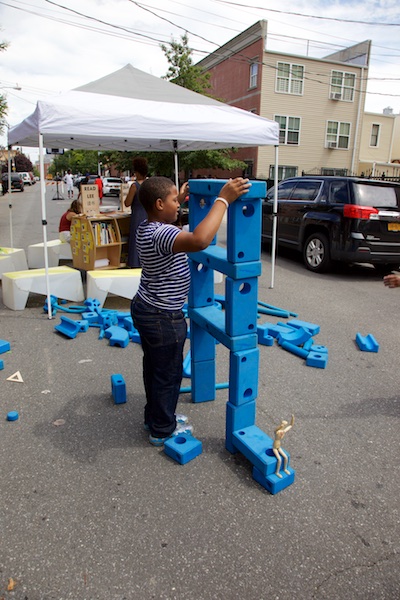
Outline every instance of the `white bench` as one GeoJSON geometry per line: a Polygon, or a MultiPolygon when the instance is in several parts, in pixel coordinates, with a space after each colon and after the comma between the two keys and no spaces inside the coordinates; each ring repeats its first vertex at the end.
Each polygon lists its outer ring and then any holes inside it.
{"type": "MultiPolygon", "coordinates": [[[[30,292],[47,295],[46,278],[45,269],[31,269],[28,270],[3,273],[2,285],[3,303],[9,308],[13,310],[23,310],[26,306],[28,298],[30,292]]],[[[52,267],[48,269],[50,294],[62,299],[78,302],[84,301],[84,294],[81,275],[79,271],[67,266],[52,267]]]]}
{"type": "Polygon", "coordinates": [[[106,299],[108,292],[128,299],[132,299],[138,289],[141,275],[141,268],[136,269],[100,269],[87,272],[87,298],[93,298],[98,299],[102,308],[106,299]]]}
{"type": "Polygon", "coordinates": [[[21,270],[28,269],[28,266],[26,257],[25,250],[21,249],[13,248],[0,247],[0,279],[2,279],[3,273],[21,270]]]}
{"type": "MultiPolygon", "coordinates": [[[[72,253],[70,244],[57,239],[58,240],[51,240],[47,241],[48,257],[48,266],[52,267],[59,266],[59,259],[72,260],[72,253]]],[[[41,268],[45,266],[44,255],[44,242],[33,244],[28,246],[28,260],[29,268],[41,268]]]]}

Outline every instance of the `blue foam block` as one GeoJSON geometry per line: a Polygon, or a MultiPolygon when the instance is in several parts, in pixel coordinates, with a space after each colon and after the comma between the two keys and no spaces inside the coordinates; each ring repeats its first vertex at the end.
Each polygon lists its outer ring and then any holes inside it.
{"type": "Polygon", "coordinates": [[[126,403],[126,385],[123,376],[120,374],[113,374],[111,377],[111,384],[112,394],[115,404],[126,403]]]}
{"type": "Polygon", "coordinates": [[[55,330],[69,338],[74,339],[81,330],[81,321],[76,321],[64,316],[61,316],[61,320],[59,324],[54,326],[55,330]]]}
{"type": "Polygon", "coordinates": [[[183,361],[183,371],[182,376],[186,378],[190,378],[191,376],[191,353],[190,349],[189,349],[183,361]]]}
{"type": "Polygon", "coordinates": [[[0,370],[4,369],[4,364],[3,360],[0,360],[0,370]]]}
{"type": "Polygon", "coordinates": [[[280,344],[283,349],[284,349],[292,353],[305,359],[308,357],[309,351],[301,347],[296,345],[289,342],[284,341],[280,344]]]}
{"type": "MultiPolygon", "coordinates": [[[[326,346],[322,345],[315,345],[313,344],[310,348],[310,350],[311,352],[324,353],[328,354],[328,349],[326,346]]],[[[303,349],[304,347],[306,345],[303,345],[303,349]]]]}
{"type": "MultiPolygon", "coordinates": [[[[261,473],[266,476],[275,473],[277,461],[272,451],[273,443],[272,439],[255,425],[232,432],[232,443],[236,449],[240,451],[261,473]]],[[[286,452],[288,456],[290,455],[286,452]]]]}
{"type": "Polygon", "coordinates": [[[104,335],[109,341],[110,346],[118,346],[124,348],[128,345],[129,341],[129,332],[123,328],[115,325],[106,329],[104,335]]]}
{"type": "Polygon", "coordinates": [[[258,281],[256,277],[241,280],[237,280],[227,277],[225,282],[227,307],[226,312],[226,333],[231,336],[245,335],[249,333],[255,333],[257,330],[257,308],[258,286],[258,281]]]}
{"type": "Polygon", "coordinates": [[[215,400],[216,380],[215,365],[215,361],[200,361],[202,362],[192,361],[191,375],[192,385],[192,400],[194,403],[211,401],[215,400]]]}
{"type": "Polygon", "coordinates": [[[257,398],[258,392],[259,349],[258,347],[253,349],[237,352],[231,352],[229,362],[230,385],[229,394],[229,402],[237,406],[248,402],[257,398]]]}
{"type": "Polygon", "coordinates": [[[306,366],[314,367],[319,368],[326,368],[328,360],[328,354],[325,352],[312,352],[310,351],[306,359],[306,366]]]}
{"type": "Polygon", "coordinates": [[[296,328],[304,328],[310,331],[311,335],[315,335],[319,333],[320,331],[320,327],[319,325],[296,319],[291,319],[293,320],[288,321],[288,324],[296,328]]]}
{"type": "Polygon", "coordinates": [[[290,485],[294,482],[295,475],[295,471],[288,466],[289,476],[281,470],[282,478],[280,478],[274,474],[268,476],[264,476],[262,472],[260,472],[254,465],[252,473],[254,479],[272,494],[275,494],[281,491],[290,485]]]}
{"type": "Polygon", "coordinates": [[[379,348],[379,345],[376,340],[372,334],[368,334],[367,336],[362,336],[359,332],[356,335],[356,342],[360,350],[370,352],[378,352],[379,348]]]}
{"type": "Polygon", "coordinates": [[[10,350],[10,344],[8,341],[4,340],[0,340],[0,354],[4,353],[10,350]]]}
{"type": "Polygon", "coordinates": [[[195,458],[202,453],[202,442],[190,434],[178,434],[180,435],[173,436],[164,442],[164,452],[171,458],[180,464],[185,464],[195,458]]]}
{"type": "Polygon", "coordinates": [[[304,344],[312,335],[309,330],[304,328],[300,327],[298,328],[286,331],[282,331],[278,334],[277,339],[280,346],[284,341],[298,346],[304,344]]]}

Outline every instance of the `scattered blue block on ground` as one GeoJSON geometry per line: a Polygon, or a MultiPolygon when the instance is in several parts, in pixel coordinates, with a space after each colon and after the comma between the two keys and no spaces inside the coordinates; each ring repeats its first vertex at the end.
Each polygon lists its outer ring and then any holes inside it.
{"type": "Polygon", "coordinates": [[[129,337],[130,338],[132,342],[136,343],[141,344],[141,340],[139,332],[134,328],[133,331],[128,331],[129,337]]]}
{"type": "Polygon", "coordinates": [[[88,311],[92,311],[99,312],[101,309],[101,304],[99,300],[91,298],[87,298],[84,302],[84,304],[87,308],[88,311]]]}
{"type": "Polygon", "coordinates": [[[3,360],[0,360],[0,370],[3,370],[4,368],[4,364],[3,360]]]}
{"type": "Polygon", "coordinates": [[[304,350],[310,351],[314,343],[314,342],[313,338],[310,338],[304,342],[303,346],[302,346],[304,350]]]}
{"type": "Polygon", "coordinates": [[[311,332],[311,335],[315,335],[319,333],[320,331],[320,327],[319,325],[295,319],[288,321],[288,325],[290,325],[293,327],[306,329],[311,332]]]}
{"type": "Polygon", "coordinates": [[[56,331],[72,339],[74,339],[81,330],[81,321],[76,321],[65,316],[61,316],[61,320],[59,324],[54,327],[56,331]]]}
{"type": "Polygon", "coordinates": [[[257,332],[259,341],[260,337],[264,337],[267,335],[271,336],[276,339],[281,332],[286,332],[290,331],[291,332],[296,331],[295,329],[290,327],[285,324],[279,324],[281,325],[271,323],[267,322],[257,326],[257,332]]]}
{"type": "MultiPolygon", "coordinates": [[[[326,346],[322,345],[315,345],[313,344],[310,349],[310,351],[320,353],[328,353],[328,349],[326,346]]],[[[303,347],[304,349],[304,346],[303,347]]]]}
{"type": "Polygon", "coordinates": [[[14,421],[18,420],[19,416],[18,412],[16,411],[10,411],[7,415],[7,420],[10,421],[14,421]]]}
{"type": "Polygon", "coordinates": [[[129,332],[123,328],[115,325],[105,329],[104,335],[109,341],[110,346],[118,346],[124,348],[129,344],[130,337],[129,336],[129,332]]]}
{"type": "Polygon", "coordinates": [[[0,354],[4,353],[10,350],[10,344],[8,341],[4,340],[0,340],[0,354]]]}
{"type": "Polygon", "coordinates": [[[281,469],[282,478],[280,478],[274,474],[268,476],[264,476],[254,465],[252,473],[254,479],[272,494],[275,494],[281,491],[293,483],[295,475],[295,471],[288,466],[289,475],[285,473],[281,469]]]}
{"type": "Polygon", "coordinates": [[[82,313],[82,318],[88,321],[89,323],[89,325],[96,324],[97,326],[98,322],[98,318],[99,316],[98,312],[94,311],[86,311],[82,313]]]}
{"type": "Polygon", "coordinates": [[[183,465],[192,460],[202,453],[202,442],[190,434],[183,433],[172,437],[165,441],[164,446],[164,452],[171,458],[183,465]]]}
{"type": "Polygon", "coordinates": [[[372,334],[368,334],[367,336],[362,336],[359,332],[356,335],[356,342],[360,350],[370,352],[378,352],[379,348],[379,345],[376,340],[372,334]]]}
{"type": "Polygon", "coordinates": [[[302,327],[297,328],[293,328],[287,331],[280,331],[277,337],[278,342],[281,346],[283,342],[288,342],[298,346],[304,344],[312,335],[309,330],[302,327]]]}
{"type": "Polygon", "coordinates": [[[319,368],[326,368],[328,360],[328,353],[324,352],[314,352],[310,351],[306,359],[306,366],[314,367],[319,368]]]}
{"type": "Polygon", "coordinates": [[[112,394],[115,404],[126,403],[126,385],[123,376],[120,374],[113,374],[111,377],[111,382],[112,394]]]}
{"type": "Polygon", "coordinates": [[[296,345],[289,342],[284,341],[280,344],[283,349],[284,349],[302,358],[306,359],[309,355],[309,351],[301,347],[296,345]]]}
{"type": "Polygon", "coordinates": [[[258,325],[257,327],[258,343],[262,345],[271,346],[274,344],[274,338],[269,332],[268,328],[261,325],[258,325]]]}

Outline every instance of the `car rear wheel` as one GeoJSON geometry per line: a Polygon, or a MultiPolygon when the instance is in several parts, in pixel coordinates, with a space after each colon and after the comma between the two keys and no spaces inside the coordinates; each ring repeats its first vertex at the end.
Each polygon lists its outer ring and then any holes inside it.
{"type": "Polygon", "coordinates": [[[321,273],[327,271],[331,265],[330,251],[328,238],[324,233],[316,232],[308,237],[303,248],[303,260],[306,268],[312,271],[321,273]]]}

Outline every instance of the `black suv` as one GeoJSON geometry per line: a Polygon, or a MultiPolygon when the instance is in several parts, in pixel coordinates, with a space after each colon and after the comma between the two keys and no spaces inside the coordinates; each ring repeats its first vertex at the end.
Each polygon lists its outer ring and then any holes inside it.
{"type": "MultiPolygon", "coordinates": [[[[20,174],[12,173],[11,176],[11,190],[18,190],[22,192],[24,191],[24,183],[20,174]]],[[[8,188],[9,178],[8,173],[4,173],[1,180],[2,186],[2,191],[4,195],[8,192],[8,188]]]]}
{"type": "MultiPolygon", "coordinates": [[[[278,185],[277,232],[277,244],[302,251],[304,264],[310,271],[321,272],[329,269],[333,261],[371,263],[383,273],[400,266],[400,184],[378,180],[350,177],[304,176],[284,180],[278,185]]],[[[273,220],[273,206],[274,188],[270,188],[262,208],[262,241],[266,242],[272,240],[273,220]]]]}

